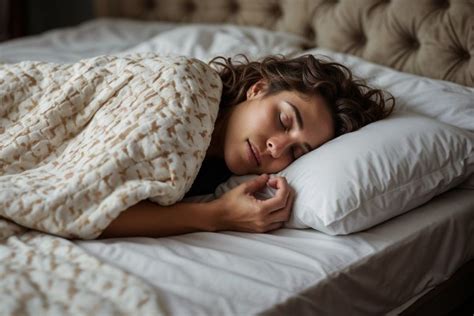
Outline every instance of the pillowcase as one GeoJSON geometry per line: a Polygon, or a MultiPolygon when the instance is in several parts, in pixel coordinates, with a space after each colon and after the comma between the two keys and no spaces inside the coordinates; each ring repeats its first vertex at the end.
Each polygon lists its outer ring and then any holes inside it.
{"type": "MultiPolygon", "coordinates": [[[[291,220],[284,226],[291,228],[312,228],[331,235],[347,234],[366,229],[412,209],[428,201],[435,196],[457,185],[467,178],[474,171],[474,156],[473,141],[468,132],[421,115],[409,112],[398,112],[386,119],[372,123],[354,132],[343,135],[304,155],[278,174],[285,177],[296,193],[291,220]]],[[[216,197],[254,176],[233,176],[225,183],[216,188],[216,197]]],[[[274,190],[266,187],[257,197],[263,199],[273,196],[274,190]]]]}

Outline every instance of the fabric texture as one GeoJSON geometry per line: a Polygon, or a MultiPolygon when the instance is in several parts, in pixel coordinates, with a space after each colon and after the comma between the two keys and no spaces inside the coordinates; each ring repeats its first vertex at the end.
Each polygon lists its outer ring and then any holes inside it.
{"type": "Polygon", "coordinates": [[[253,59],[261,58],[270,55],[279,54],[288,55],[300,52],[302,48],[311,43],[303,37],[294,34],[279,32],[274,32],[260,28],[252,27],[237,27],[234,25],[216,25],[208,24],[182,25],[177,24],[174,29],[162,32],[149,40],[141,43],[120,53],[120,55],[135,52],[160,52],[161,55],[183,55],[195,57],[201,60],[208,61],[217,56],[235,57],[238,54],[245,54],[248,58],[253,59]],[[179,42],[175,41],[177,37],[181,40],[179,42]]]}
{"type": "Polygon", "coordinates": [[[202,0],[198,1],[174,0],[129,1],[125,0],[95,0],[97,16],[125,17],[146,20],[193,23],[227,23],[250,26],[256,26],[282,32],[296,33],[312,41],[314,46],[359,56],[365,59],[400,70],[436,79],[448,80],[468,86],[474,86],[474,18],[474,2],[470,0],[427,0],[423,1],[401,0],[366,0],[362,1],[344,0],[335,1],[319,0],[202,0]]]}
{"type": "MultiPolygon", "coordinates": [[[[157,297],[154,288],[135,275],[113,266],[86,252],[71,241],[39,232],[30,231],[22,234],[16,234],[0,241],[0,310],[1,315],[154,315],[159,311],[166,314],[166,307],[157,297]]],[[[1,220],[0,229],[4,228],[1,220]]]]}
{"type": "Polygon", "coordinates": [[[96,238],[120,212],[146,198],[161,205],[170,205],[183,198],[196,176],[209,144],[218,110],[222,83],[216,71],[200,61],[183,57],[165,58],[150,54],[137,54],[120,58],[105,56],[63,65],[49,63],[29,62],[0,66],[0,95],[1,103],[0,138],[0,216],[25,227],[70,238],[96,238]]]}
{"type": "Polygon", "coordinates": [[[238,315],[302,315],[345,315],[356,316],[379,315],[399,315],[389,311],[444,281],[465,262],[474,256],[474,195],[472,191],[453,189],[435,198],[429,203],[367,231],[347,236],[330,236],[312,229],[281,229],[265,234],[258,234],[226,231],[217,233],[202,232],[162,238],[120,238],[104,240],[79,240],[77,244],[100,259],[132,273],[147,281],[158,293],[160,300],[167,307],[166,311],[155,313],[169,315],[213,315],[217,316],[238,315]]]}
{"type": "Polygon", "coordinates": [[[181,199],[192,184],[207,150],[217,114],[221,90],[220,78],[216,72],[200,61],[181,57],[164,58],[151,54],[136,54],[120,58],[104,56],[64,65],[36,62],[27,62],[0,66],[0,262],[0,315],[26,314],[95,315],[155,315],[159,310],[166,314],[166,308],[149,285],[138,277],[103,262],[76,246],[73,242],[51,234],[72,238],[93,239],[121,212],[146,197],[161,205],[171,204],[181,199]]]}

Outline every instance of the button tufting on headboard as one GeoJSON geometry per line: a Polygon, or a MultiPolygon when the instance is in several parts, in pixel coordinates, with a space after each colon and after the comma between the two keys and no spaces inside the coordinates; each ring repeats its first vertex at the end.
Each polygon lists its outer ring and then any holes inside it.
{"type": "Polygon", "coordinates": [[[231,13],[234,14],[238,11],[239,11],[240,7],[238,2],[236,1],[229,1],[229,5],[228,6],[231,13]]]}
{"type": "Polygon", "coordinates": [[[418,50],[420,47],[420,43],[418,39],[416,37],[412,36],[407,38],[407,47],[413,50],[418,50]]]}
{"type": "Polygon", "coordinates": [[[196,9],[197,7],[194,1],[190,0],[186,1],[188,2],[183,3],[183,8],[185,13],[186,12],[188,14],[192,14],[196,9]]]}
{"type": "Polygon", "coordinates": [[[465,61],[469,61],[471,59],[471,55],[468,51],[464,49],[460,49],[458,53],[460,59],[465,61]]]}
{"type": "Polygon", "coordinates": [[[364,33],[360,33],[360,34],[355,36],[356,41],[357,41],[359,46],[361,46],[366,45],[367,41],[367,38],[364,33]]]}
{"type": "Polygon", "coordinates": [[[279,4],[275,3],[274,5],[270,7],[269,12],[274,18],[280,18],[282,16],[283,12],[279,4]]]}
{"type": "Polygon", "coordinates": [[[450,5],[450,4],[449,0],[438,0],[440,8],[443,9],[449,9],[450,5]]]}
{"type": "Polygon", "coordinates": [[[153,0],[146,0],[144,3],[145,8],[148,10],[153,10],[155,7],[155,1],[153,0]]]}
{"type": "Polygon", "coordinates": [[[316,41],[315,34],[316,36],[314,29],[309,25],[307,25],[304,30],[303,35],[307,38],[313,41],[316,41]]]}
{"type": "Polygon", "coordinates": [[[474,61],[471,57],[474,53],[474,0],[134,0],[93,0],[96,4],[97,12],[100,17],[105,15],[182,22],[223,23],[257,26],[280,31],[292,32],[306,37],[319,46],[342,52],[354,54],[371,61],[389,66],[399,70],[429,77],[457,82],[465,85],[474,86],[474,61]]]}

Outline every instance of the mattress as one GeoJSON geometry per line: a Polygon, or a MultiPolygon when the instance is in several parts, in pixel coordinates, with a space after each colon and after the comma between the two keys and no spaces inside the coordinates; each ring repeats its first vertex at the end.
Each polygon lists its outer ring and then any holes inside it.
{"type": "Polygon", "coordinates": [[[125,238],[75,242],[82,248],[109,263],[137,275],[151,284],[156,290],[166,311],[174,315],[244,315],[262,313],[270,315],[306,314],[337,315],[359,315],[388,313],[414,297],[424,293],[446,279],[462,264],[474,256],[474,195],[471,190],[455,189],[433,199],[430,203],[366,231],[346,236],[329,236],[313,230],[282,229],[269,234],[254,234],[233,232],[211,233],[195,233],[159,239],[147,238],[125,238]]]}
{"type": "MultiPolygon", "coordinates": [[[[122,238],[88,241],[74,241],[78,246],[104,261],[140,277],[153,287],[159,297],[162,313],[175,315],[286,314],[357,315],[389,313],[395,314],[405,309],[417,298],[448,278],[463,264],[474,258],[474,192],[466,187],[451,190],[435,198],[428,203],[371,229],[347,236],[329,236],[314,230],[281,229],[268,234],[251,234],[234,232],[196,233],[164,238],[122,238]]],[[[273,53],[292,54],[301,53],[307,41],[297,36],[245,27],[199,25],[189,27],[200,32],[176,31],[173,23],[143,22],[126,20],[100,19],[71,28],[54,31],[41,35],[0,44],[0,62],[18,62],[22,60],[36,60],[67,62],[103,54],[125,54],[129,52],[153,50],[168,54],[185,54],[207,60],[216,55],[233,55],[241,51],[255,57],[273,53]]]]}

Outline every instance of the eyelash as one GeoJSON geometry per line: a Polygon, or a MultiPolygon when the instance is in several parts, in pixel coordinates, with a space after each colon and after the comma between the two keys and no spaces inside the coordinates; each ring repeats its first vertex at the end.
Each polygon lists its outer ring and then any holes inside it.
{"type": "MultiPolygon", "coordinates": [[[[279,121],[282,128],[286,131],[287,129],[284,124],[281,118],[281,114],[282,114],[280,111],[279,117],[279,121]]],[[[292,147],[291,154],[293,159],[295,160],[297,159],[295,153],[294,147],[292,147]]]]}
{"type": "Polygon", "coordinates": [[[279,114],[279,119],[280,125],[281,125],[283,129],[287,130],[287,128],[284,124],[282,118],[282,113],[279,114]]]}

